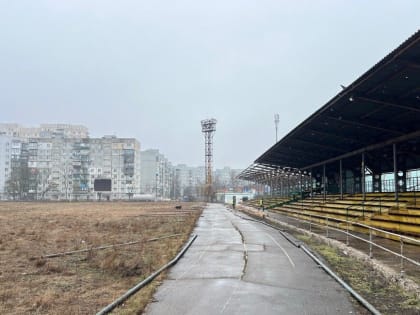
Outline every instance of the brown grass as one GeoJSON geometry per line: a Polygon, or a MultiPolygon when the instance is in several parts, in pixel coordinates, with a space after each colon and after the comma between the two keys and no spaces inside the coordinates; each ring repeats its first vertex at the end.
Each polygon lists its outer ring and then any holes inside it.
{"type": "MultiPolygon", "coordinates": [[[[0,314],[91,314],[96,312],[171,259],[178,251],[188,238],[202,209],[202,204],[182,203],[182,210],[175,210],[173,203],[16,203],[0,203],[0,314]],[[90,249],[98,246],[123,243],[140,240],[138,244],[97,251],[91,250],[79,254],[48,259],[40,257],[46,254],[82,249],[90,249]],[[180,237],[168,238],[153,242],[147,242],[148,239],[181,232],[180,237]]],[[[134,298],[129,313],[139,313],[150,298],[157,283],[153,283],[134,298]]]]}
{"type": "MultiPolygon", "coordinates": [[[[339,250],[321,242],[318,239],[294,233],[295,236],[303,241],[324,258],[328,265],[345,281],[357,292],[366,299],[383,314],[400,314],[411,315],[420,314],[420,302],[415,294],[406,292],[394,282],[390,281],[377,271],[362,261],[348,255],[339,250]]],[[[371,314],[367,311],[361,314],[371,314]]]]}

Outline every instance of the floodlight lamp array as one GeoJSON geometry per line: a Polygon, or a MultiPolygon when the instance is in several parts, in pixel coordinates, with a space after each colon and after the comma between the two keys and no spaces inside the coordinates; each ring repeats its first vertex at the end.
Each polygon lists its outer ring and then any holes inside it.
{"type": "Polygon", "coordinates": [[[216,126],[217,120],[213,118],[214,119],[209,119],[203,120],[201,121],[202,131],[203,132],[212,132],[216,131],[216,126]]]}

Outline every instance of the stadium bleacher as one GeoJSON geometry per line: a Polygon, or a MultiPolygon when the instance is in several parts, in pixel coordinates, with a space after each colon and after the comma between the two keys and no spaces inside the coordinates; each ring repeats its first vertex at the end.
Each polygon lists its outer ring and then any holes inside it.
{"type": "MultiPolygon", "coordinates": [[[[418,185],[420,177],[420,93],[420,31],[418,31],[340,92],[261,155],[237,177],[240,179],[255,182],[264,187],[260,192],[266,191],[267,186],[273,196],[277,193],[280,197],[264,197],[264,205],[274,211],[290,216],[316,222],[343,225],[342,221],[350,221],[388,231],[420,238],[420,190],[418,185]],[[289,199],[292,191],[299,192],[289,199]],[[286,198],[284,201],[275,198],[286,198]]],[[[258,198],[254,201],[250,201],[248,205],[259,208],[258,198]]],[[[357,229],[361,226],[353,224],[350,228],[357,229]]]]}
{"type": "MultiPolygon", "coordinates": [[[[316,196],[298,200],[279,197],[268,197],[264,198],[265,205],[273,211],[294,217],[319,223],[326,224],[327,218],[330,224],[336,223],[338,227],[346,225],[342,221],[358,222],[387,231],[408,235],[420,238],[420,203],[416,200],[420,194],[415,195],[411,192],[401,193],[401,197],[398,202],[392,199],[392,194],[388,193],[378,194],[367,194],[364,201],[362,194],[351,195],[347,195],[342,199],[337,195],[328,195],[324,201],[323,196],[316,196]]],[[[259,209],[259,198],[247,201],[246,205],[259,209]]],[[[355,226],[353,229],[366,231],[355,226]]]]}

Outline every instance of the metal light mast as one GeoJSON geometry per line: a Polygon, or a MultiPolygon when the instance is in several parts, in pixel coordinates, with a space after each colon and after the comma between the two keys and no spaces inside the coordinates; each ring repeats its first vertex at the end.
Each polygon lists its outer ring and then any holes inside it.
{"type": "Polygon", "coordinates": [[[278,130],[279,118],[279,114],[275,114],[274,117],[275,126],[276,134],[276,144],[278,141],[278,130]]]}
{"type": "Polygon", "coordinates": [[[201,120],[202,131],[204,135],[205,139],[205,167],[206,189],[205,194],[207,198],[207,201],[209,201],[212,193],[212,172],[213,166],[212,168],[213,154],[213,136],[216,130],[216,126],[217,120],[212,118],[212,119],[201,120]]]}

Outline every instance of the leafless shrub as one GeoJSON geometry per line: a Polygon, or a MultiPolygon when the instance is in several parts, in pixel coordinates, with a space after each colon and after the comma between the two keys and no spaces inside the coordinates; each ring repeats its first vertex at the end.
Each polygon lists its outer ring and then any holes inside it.
{"type": "Polygon", "coordinates": [[[88,252],[86,254],[86,260],[89,261],[93,260],[97,255],[97,251],[96,251],[91,248],[90,248],[88,252]]]}
{"type": "Polygon", "coordinates": [[[45,272],[50,273],[62,273],[64,271],[64,267],[60,264],[56,262],[52,261],[48,261],[45,265],[45,272]]]}
{"type": "Polygon", "coordinates": [[[50,289],[47,289],[42,295],[35,298],[33,306],[37,312],[41,312],[46,311],[52,308],[57,297],[57,293],[50,289]]]}
{"type": "Polygon", "coordinates": [[[35,266],[39,268],[44,266],[46,263],[46,259],[42,258],[34,258],[36,259],[35,264],[35,266]]]}
{"type": "Polygon", "coordinates": [[[13,297],[13,295],[11,291],[7,290],[1,290],[0,293],[0,302],[4,303],[13,297]]]}

